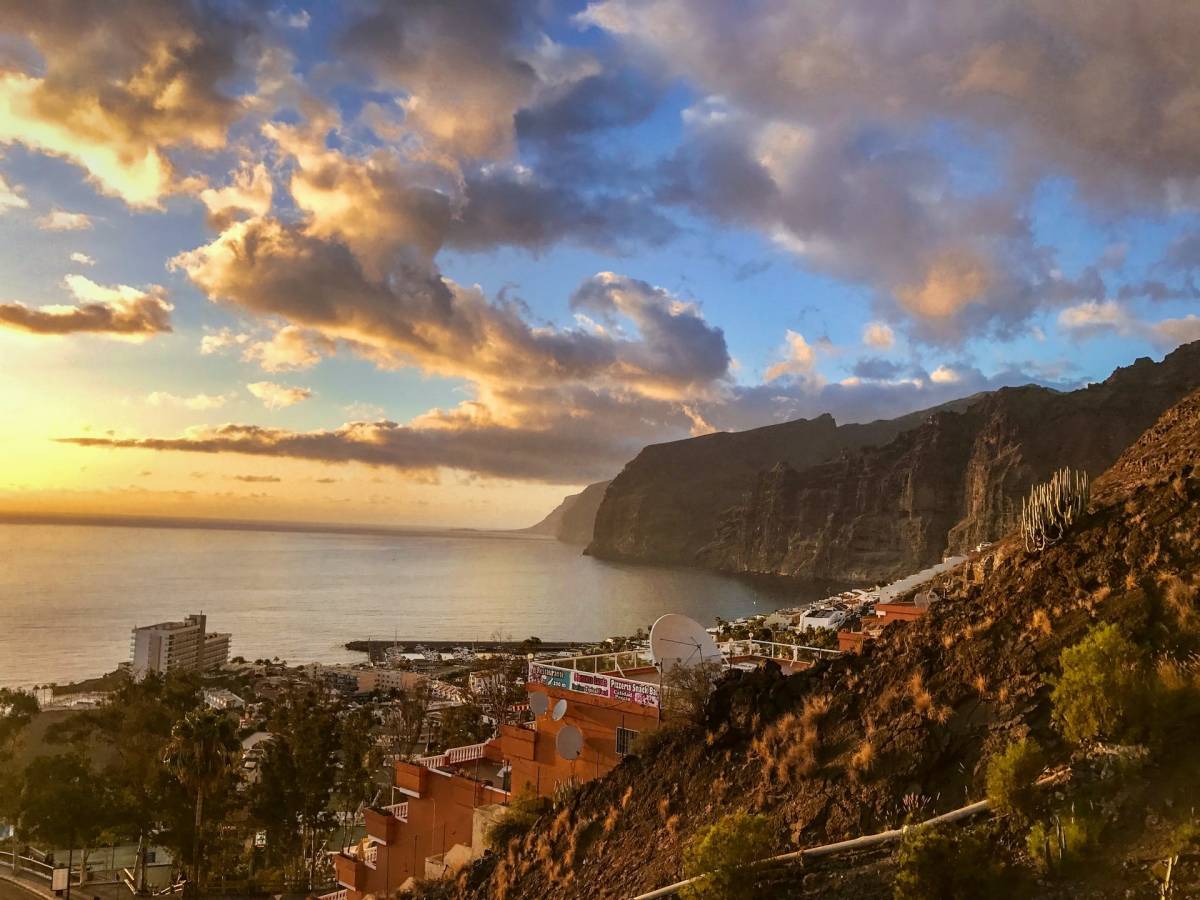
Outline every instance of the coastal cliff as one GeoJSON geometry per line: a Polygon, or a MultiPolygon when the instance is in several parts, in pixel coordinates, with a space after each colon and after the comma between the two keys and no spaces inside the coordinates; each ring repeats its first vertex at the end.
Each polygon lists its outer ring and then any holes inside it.
{"type": "Polygon", "coordinates": [[[586,552],[601,558],[700,566],[735,573],[859,581],[882,581],[938,561],[945,552],[958,552],[998,537],[1014,524],[1021,498],[1033,484],[1065,464],[1099,475],[1164,411],[1200,384],[1200,342],[1179,348],[1159,363],[1144,358],[1083,389],[1065,393],[1035,386],[1003,389],[891,421],[839,426],[828,415],[740,433],[724,433],[645,448],[611,484],[597,512],[594,538],[586,552]]]}
{"type": "Polygon", "coordinates": [[[597,511],[610,481],[603,481],[588,485],[583,491],[565,497],[560,504],[538,523],[521,531],[525,533],[551,536],[566,543],[585,545],[592,541],[597,511]]]}

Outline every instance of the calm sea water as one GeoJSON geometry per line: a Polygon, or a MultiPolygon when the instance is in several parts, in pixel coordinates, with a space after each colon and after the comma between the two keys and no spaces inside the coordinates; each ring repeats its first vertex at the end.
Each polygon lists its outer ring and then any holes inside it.
{"type": "Polygon", "coordinates": [[[483,640],[498,633],[519,639],[533,634],[547,640],[588,640],[633,631],[666,612],[681,612],[704,622],[772,610],[794,601],[822,596],[817,586],[780,592],[697,571],[611,564],[584,557],[576,547],[531,537],[460,533],[350,534],[64,525],[0,525],[0,686],[71,681],[109,671],[129,656],[130,628],[204,611],[211,629],[233,633],[233,655],[279,657],[292,662],[362,660],[342,647],[353,639],[483,640]]]}

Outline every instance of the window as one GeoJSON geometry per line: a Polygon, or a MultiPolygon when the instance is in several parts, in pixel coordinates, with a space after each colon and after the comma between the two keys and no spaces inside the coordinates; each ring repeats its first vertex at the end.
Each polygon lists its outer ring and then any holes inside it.
{"type": "Polygon", "coordinates": [[[616,753],[622,756],[627,755],[632,752],[634,742],[640,732],[622,727],[617,727],[616,732],[616,753]]]}

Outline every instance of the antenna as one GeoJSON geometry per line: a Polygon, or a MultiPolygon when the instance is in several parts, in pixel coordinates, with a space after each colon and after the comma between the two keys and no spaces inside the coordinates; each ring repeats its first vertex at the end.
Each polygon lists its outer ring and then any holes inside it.
{"type": "Polygon", "coordinates": [[[560,699],[555,703],[551,713],[551,718],[556,721],[561,720],[567,711],[567,701],[564,699],[560,699]]]}
{"type": "Polygon", "coordinates": [[[657,619],[651,628],[650,641],[651,653],[656,665],[664,672],[668,672],[676,666],[691,668],[705,663],[721,661],[722,656],[711,635],[695,620],[681,614],[666,614],[657,619]]]}
{"type": "Polygon", "coordinates": [[[549,699],[548,695],[542,692],[530,692],[529,697],[529,706],[535,717],[544,715],[547,711],[549,707],[549,699]]]}
{"type": "Polygon", "coordinates": [[[559,730],[556,739],[556,750],[562,758],[573,761],[579,757],[583,746],[583,735],[580,729],[573,725],[566,725],[559,730]]]}

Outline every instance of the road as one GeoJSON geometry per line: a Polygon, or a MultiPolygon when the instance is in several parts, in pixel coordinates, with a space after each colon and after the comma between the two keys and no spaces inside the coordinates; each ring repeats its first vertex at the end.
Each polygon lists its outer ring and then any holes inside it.
{"type": "Polygon", "coordinates": [[[0,879],[0,900],[42,900],[42,896],[39,894],[24,888],[8,880],[0,879]]]}

